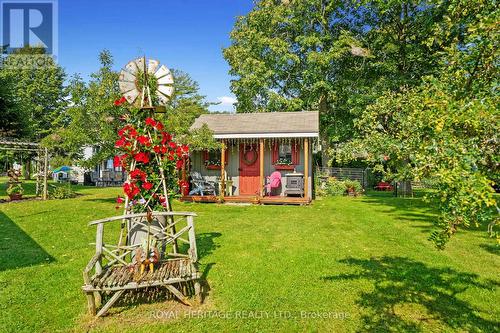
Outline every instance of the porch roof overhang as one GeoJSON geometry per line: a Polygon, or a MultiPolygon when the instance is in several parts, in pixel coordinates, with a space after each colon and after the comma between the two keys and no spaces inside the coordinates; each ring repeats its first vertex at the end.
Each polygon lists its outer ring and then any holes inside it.
{"type": "Polygon", "coordinates": [[[214,134],[214,139],[234,139],[263,138],[316,138],[319,136],[318,133],[230,133],[226,134],[214,134]]]}
{"type": "Polygon", "coordinates": [[[299,112],[273,112],[225,114],[205,114],[196,119],[194,123],[191,127],[192,130],[198,129],[206,125],[214,134],[214,138],[219,139],[237,139],[260,138],[314,138],[319,137],[319,113],[316,111],[301,111],[299,112]]]}

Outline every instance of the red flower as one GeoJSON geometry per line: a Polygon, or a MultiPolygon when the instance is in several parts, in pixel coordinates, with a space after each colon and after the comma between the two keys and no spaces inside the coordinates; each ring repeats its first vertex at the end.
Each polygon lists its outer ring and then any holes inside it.
{"type": "Polygon", "coordinates": [[[175,149],[177,148],[177,144],[175,142],[171,141],[169,143],[170,148],[175,149]]]}
{"type": "Polygon", "coordinates": [[[123,137],[120,138],[120,139],[116,141],[115,146],[116,147],[118,148],[126,145],[127,143],[126,139],[123,137]]]}
{"type": "Polygon", "coordinates": [[[137,141],[141,144],[146,146],[150,146],[151,144],[149,137],[142,135],[137,137],[137,141]]]}
{"type": "Polygon", "coordinates": [[[180,159],[181,160],[177,160],[176,164],[176,168],[178,169],[182,169],[183,165],[184,165],[184,161],[180,159]]]}
{"type": "Polygon", "coordinates": [[[124,202],[124,199],[120,197],[117,197],[116,201],[119,205],[120,204],[124,202]]]}
{"type": "Polygon", "coordinates": [[[149,182],[146,182],[142,184],[142,188],[146,190],[150,190],[153,186],[153,183],[149,182]]]}
{"type": "Polygon", "coordinates": [[[121,97],[120,99],[114,101],[114,105],[116,106],[120,106],[122,104],[126,102],[126,98],[125,97],[121,97]]]}
{"type": "Polygon", "coordinates": [[[118,167],[126,167],[125,158],[126,160],[127,154],[122,154],[124,155],[115,156],[113,160],[113,165],[115,168],[118,167]]]}
{"type": "Polygon", "coordinates": [[[163,130],[164,126],[159,120],[156,124],[156,129],[160,131],[163,130]]]}
{"type": "Polygon", "coordinates": [[[118,135],[121,137],[124,137],[127,133],[128,135],[128,136],[133,138],[133,137],[137,136],[137,132],[135,128],[134,127],[130,125],[127,125],[118,131],[118,135]]]}
{"type": "Polygon", "coordinates": [[[153,149],[155,152],[155,153],[159,154],[161,151],[161,147],[159,146],[154,146],[153,149]]]}
{"type": "Polygon", "coordinates": [[[142,181],[145,181],[147,176],[147,174],[141,170],[139,169],[134,169],[134,170],[130,172],[130,177],[133,179],[138,179],[142,181]]]}
{"type": "Polygon", "coordinates": [[[132,199],[140,193],[140,189],[133,183],[128,183],[128,182],[123,185],[124,193],[127,195],[129,199],[132,199]]]}
{"type": "Polygon", "coordinates": [[[172,140],[172,136],[167,132],[161,132],[162,136],[161,144],[163,145],[164,144],[168,141],[171,141],[172,140]]]}
{"type": "Polygon", "coordinates": [[[149,163],[149,154],[147,153],[141,152],[134,155],[134,159],[138,162],[144,163],[145,164],[149,163]]]}
{"type": "Polygon", "coordinates": [[[145,119],[145,121],[146,125],[153,127],[155,127],[157,123],[153,118],[151,118],[149,117],[145,119]]]}
{"type": "Polygon", "coordinates": [[[187,145],[183,145],[181,146],[182,152],[187,154],[189,151],[189,146],[187,145]]]}

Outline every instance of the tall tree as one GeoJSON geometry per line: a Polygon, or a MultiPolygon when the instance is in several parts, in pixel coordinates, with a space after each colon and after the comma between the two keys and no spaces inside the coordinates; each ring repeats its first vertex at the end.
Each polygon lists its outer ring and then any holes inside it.
{"type": "Polygon", "coordinates": [[[357,125],[360,136],[345,146],[343,152],[349,157],[364,151],[366,159],[389,177],[408,179],[424,179],[430,181],[434,189],[432,193],[440,213],[437,222],[440,229],[432,234],[431,239],[442,249],[451,236],[460,229],[498,221],[498,204],[491,185],[500,180],[499,158],[500,124],[498,108],[500,101],[498,90],[498,49],[499,33],[497,24],[500,12],[494,4],[486,1],[449,1],[445,20],[436,24],[434,28],[446,39],[450,39],[452,43],[443,49],[443,63],[438,73],[425,78],[419,86],[403,90],[397,93],[387,93],[381,96],[360,115],[357,125]]]}
{"type": "MultiPolygon", "coordinates": [[[[73,77],[68,87],[71,98],[71,104],[66,113],[69,120],[65,125],[58,128],[56,132],[47,139],[46,143],[60,160],[67,163],[78,162],[84,166],[91,167],[113,156],[115,150],[116,134],[118,127],[124,125],[119,121],[120,116],[128,113],[125,105],[120,107],[114,106],[114,102],[121,97],[118,85],[118,73],[113,70],[113,60],[109,51],[103,50],[99,56],[101,67],[97,72],[92,74],[90,82],[85,84],[79,76],[73,77]],[[98,148],[96,154],[89,160],[82,160],[82,149],[85,145],[98,148]]],[[[167,105],[165,114],[158,114],[156,118],[164,122],[167,130],[178,137],[190,143],[210,142],[211,137],[204,130],[194,136],[188,132],[189,127],[200,114],[208,112],[209,104],[199,92],[199,85],[185,72],[178,70],[172,70],[174,77],[174,85],[175,91],[172,101],[167,105]]]]}
{"type": "Polygon", "coordinates": [[[429,44],[429,36],[437,36],[438,32],[433,30],[435,22],[443,20],[442,7],[438,1],[389,1],[263,0],[256,3],[255,7],[249,14],[238,19],[231,34],[232,45],[224,50],[224,56],[231,67],[230,72],[235,78],[232,82],[231,89],[238,99],[237,112],[320,110],[321,130],[324,144],[345,142],[355,135],[354,121],[365,107],[386,91],[397,91],[401,86],[419,84],[421,76],[433,73],[439,60],[439,52],[447,41],[429,44]]]}
{"type": "Polygon", "coordinates": [[[18,112],[19,116],[23,120],[18,122],[19,125],[24,125],[22,136],[27,139],[38,141],[51,133],[53,127],[58,125],[63,120],[61,117],[66,103],[65,98],[66,96],[64,86],[65,74],[63,69],[52,60],[51,56],[45,54],[45,49],[36,47],[31,47],[27,46],[6,57],[5,63],[9,65],[0,70],[0,80],[11,83],[12,103],[18,112]],[[40,59],[32,62],[21,59],[27,59],[28,56],[40,59]]]}

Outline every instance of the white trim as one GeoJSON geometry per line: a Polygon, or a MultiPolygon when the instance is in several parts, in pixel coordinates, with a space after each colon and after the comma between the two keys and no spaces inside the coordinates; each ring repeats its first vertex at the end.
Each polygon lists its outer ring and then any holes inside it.
{"type": "Polygon", "coordinates": [[[233,134],[215,134],[213,138],[220,139],[226,139],[249,138],[278,138],[299,137],[305,137],[312,138],[319,137],[319,133],[258,133],[240,134],[237,133],[233,134]]]}

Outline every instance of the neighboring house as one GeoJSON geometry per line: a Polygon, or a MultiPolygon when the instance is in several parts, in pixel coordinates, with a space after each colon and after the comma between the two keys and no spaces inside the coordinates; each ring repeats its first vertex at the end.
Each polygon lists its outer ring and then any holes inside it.
{"type": "Polygon", "coordinates": [[[312,145],[319,136],[319,113],[311,111],[294,112],[243,113],[237,114],[205,114],[196,119],[191,129],[198,129],[205,124],[214,132],[214,138],[225,144],[225,150],[195,151],[191,153],[190,173],[191,193],[183,197],[184,201],[198,201],[213,202],[221,200],[239,202],[270,203],[293,203],[300,204],[309,203],[312,198],[313,177],[312,158],[312,145]],[[265,187],[267,182],[272,182],[271,186],[265,187]],[[198,179],[201,173],[202,180],[198,179]]]}

